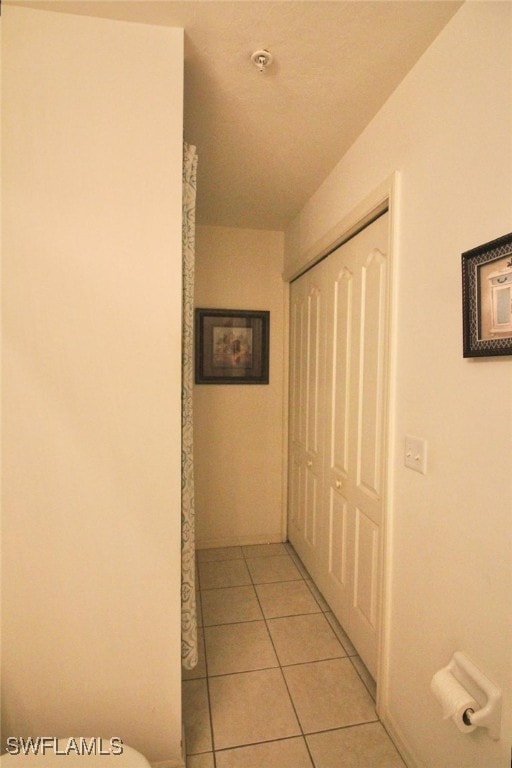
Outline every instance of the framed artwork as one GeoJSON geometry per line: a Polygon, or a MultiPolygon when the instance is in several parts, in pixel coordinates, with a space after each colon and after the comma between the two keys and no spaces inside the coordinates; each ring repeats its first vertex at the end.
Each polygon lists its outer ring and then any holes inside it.
{"type": "Polygon", "coordinates": [[[506,355],[512,355],[512,233],[462,253],[463,311],[463,357],[506,355]]]}
{"type": "Polygon", "coordinates": [[[201,384],[269,384],[269,329],[270,311],[213,309],[196,308],[195,313],[195,383],[201,384]]]}

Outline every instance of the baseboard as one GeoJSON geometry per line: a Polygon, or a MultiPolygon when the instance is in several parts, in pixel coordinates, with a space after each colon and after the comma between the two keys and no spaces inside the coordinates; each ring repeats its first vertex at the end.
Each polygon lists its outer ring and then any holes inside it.
{"type": "Polygon", "coordinates": [[[275,543],[283,543],[282,532],[277,532],[271,535],[263,535],[252,537],[223,537],[216,539],[196,539],[196,549],[204,549],[221,548],[239,546],[246,546],[275,543]]]}
{"type": "Polygon", "coordinates": [[[423,763],[418,761],[413,755],[408,745],[401,732],[387,712],[379,711],[379,717],[383,725],[400,754],[407,767],[408,768],[427,768],[423,763]]]}

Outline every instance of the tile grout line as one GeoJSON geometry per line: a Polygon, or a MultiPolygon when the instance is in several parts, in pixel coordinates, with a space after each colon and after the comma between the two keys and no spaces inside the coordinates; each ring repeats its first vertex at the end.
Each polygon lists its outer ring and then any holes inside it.
{"type": "MultiPolygon", "coordinates": [[[[239,749],[260,744],[286,741],[301,736],[313,768],[315,764],[306,737],[318,732],[305,733],[301,723],[286,680],[284,669],[288,667],[299,666],[312,663],[307,661],[282,665],[270,629],[269,624],[273,618],[287,618],[310,615],[309,613],[270,617],[266,616],[256,587],[261,584],[303,582],[319,609],[319,614],[324,616],[345,655],[370,696],[375,701],[373,694],[353,660],[357,658],[357,654],[350,656],[335,628],[327,618],[326,613],[333,613],[327,603],[328,610],[324,609],[308,583],[311,578],[300,560],[301,568],[298,562],[298,556],[289,544],[283,544],[284,552],[275,553],[265,556],[256,555],[252,557],[241,548],[242,557],[228,558],[218,561],[206,561],[204,562],[243,561],[250,580],[250,584],[234,585],[228,587],[247,586],[252,587],[262,618],[252,619],[246,621],[226,622],[222,624],[205,625],[203,616],[202,628],[204,633],[203,643],[210,731],[212,746],[212,756],[214,768],[217,766],[216,754],[231,749],[239,749]],[[267,634],[274,652],[278,667],[264,667],[254,670],[242,670],[248,673],[279,668],[300,732],[297,736],[284,737],[276,739],[270,739],[252,744],[243,744],[216,750],[213,728],[213,722],[209,683],[211,678],[227,676],[240,673],[225,673],[221,675],[209,675],[206,647],[206,630],[211,627],[215,627],[253,623],[264,620],[267,634]],[[258,582],[256,577],[250,572],[248,561],[257,557],[267,560],[286,556],[295,565],[300,578],[279,580],[275,582],[258,582]]],[[[317,733],[325,733],[381,721],[377,714],[376,719],[355,724],[322,730],[317,733]]],[[[205,589],[201,589],[198,561],[198,580],[200,593],[227,588],[226,586],[212,587],[205,589]]],[[[317,664],[327,659],[316,659],[317,664]]]]}
{"type": "MultiPolygon", "coordinates": [[[[306,585],[313,596],[316,599],[315,593],[308,582],[309,581],[313,584],[319,593],[329,610],[325,611],[318,600],[316,600],[318,604],[322,609],[323,614],[330,625],[338,641],[341,645],[354,670],[370,695],[373,701],[376,702],[376,696],[369,686],[367,681],[362,674],[360,670],[354,662],[354,658],[360,658],[355,648],[354,649],[355,653],[349,653],[331,623],[327,618],[326,613],[332,614],[333,618],[339,625],[342,630],[346,634],[331,608],[321,593],[297,554],[294,549],[293,551],[296,558],[297,558],[308,575],[309,579],[304,578],[306,585]]],[[[361,659],[359,660],[363,663],[361,659]]]]}
{"type": "MultiPolygon", "coordinates": [[[[203,624],[203,649],[205,669],[205,680],[208,706],[209,726],[211,742],[211,751],[213,762],[213,768],[216,768],[215,743],[212,712],[210,690],[210,686],[209,682],[210,678],[208,671],[208,660],[206,650],[206,636],[204,624],[204,616],[202,616],[203,624]]],[[[199,593],[203,591],[201,588],[201,579],[198,566],[199,593]]],[[[202,600],[201,602],[201,611],[202,609],[202,600]]]]}
{"type": "MultiPolygon", "coordinates": [[[[359,658],[362,664],[363,663],[358,653],[350,654],[345,647],[331,623],[328,620],[326,616],[326,612],[322,607],[320,603],[316,598],[315,594],[308,581],[309,580],[315,587],[329,609],[328,612],[332,614],[334,620],[339,624],[336,617],[330,607],[321,593],[302,562],[290,543],[288,544],[294,554],[290,554],[292,559],[298,567],[299,567],[295,561],[295,557],[299,561],[304,571],[308,574],[308,578],[304,577],[306,585],[318,604],[322,608],[322,612],[330,626],[350,662],[352,667],[365,687],[375,704],[376,701],[376,696],[369,686],[367,681],[362,674],[360,670],[354,662],[354,658],[359,658]]],[[[345,632],[340,624],[341,629],[345,632]]]]}
{"type": "MultiPolygon", "coordinates": [[[[266,740],[267,741],[257,741],[235,746],[230,746],[221,748],[217,750],[217,753],[221,753],[236,750],[241,750],[248,747],[256,747],[260,745],[267,744],[271,744],[283,742],[290,741],[294,739],[300,738],[300,734],[297,735],[280,737],[266,740]]],[[[201,753],[204,754],[209,754],[207,753],[201,753]]]]}
{"type": "MultiPolygon", "coordinates": [[[[279,667],[278,667],[290,701],[301,735],[305,747],[309,758],[310,759],[312,768],[315,768],[315,763],[311,754],[303,728],[289,688],[277,650],[268,624],[268,620],[264,612],[256,588],[255,590],[257,599],[264,619],[267,632],[275,654],[279,667]]],[[[301,572],[302,581],[306,582],[301,572]]]]}
{"type": "MultiPolygon", "coordinates": [[[[325,619],[327,622],[326,612],[316,597],[315,593],[308,583],[308,580],[312,582],[318,590],[308,571],[293,548],[291,544],[289,544],[293,552],[293,557],[289,549],[287,550],[292,560],[300,572],[306,586],[320,608],[325,619]],[[297,559],[300,563],[300,567],[296,561],[297,559]]],[[[375,702],[375,698],[368,685],[353,661],[358,655],[350,656],[347,650],[338,636],[331,624],[328,622],[339,644],[346,655],[342,658],[347,658],[350,662],[352,667],[357,674],[373,701],[375,702]]],[[[352,725],[342,726],[338,728],[327,729],[312,733],[323,733],[376,722],[381,722],[376,712],[376,719],[352,725]]],[[[313,756],[310,751],[306,736],[311,734],[305,734],[296,712],[297,719],[303,733],[303,737],[311,760],[314,766],[313,756]]],[[[283,671],[283,667],[299,666],[302,664],[285,665],[280,664],[281,671],[291,700],[295,710],[292,697],[287,684],[286,678],[283,671]]],[[[301,662],[303,664],[319,663],[327,659],[323,659],[312,662],[301,662]]],[[[321,593],[319,593],[329,609],[330,607],[326,602],[321,593]]],[[[333,615],[335,620],[337,618],[333,615]]],[[[270,635],[270,631],[267,626],[270,635]]]]}

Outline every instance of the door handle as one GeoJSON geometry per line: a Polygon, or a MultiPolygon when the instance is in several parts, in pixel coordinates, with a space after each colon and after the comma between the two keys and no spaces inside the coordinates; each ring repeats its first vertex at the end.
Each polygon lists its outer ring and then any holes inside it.
{"type": "Polygon", "coordinates": [[[341,489],[343,484],[341,480],[339,479],[338,478],[335,482],[335,485],[337,489],[341,489]]]}
{"type": "Polygon", "coordinates": [[[307,467],[310,468],[313,466],[313,462],[312,460],[308,460],[307,463],[307,467]]]}

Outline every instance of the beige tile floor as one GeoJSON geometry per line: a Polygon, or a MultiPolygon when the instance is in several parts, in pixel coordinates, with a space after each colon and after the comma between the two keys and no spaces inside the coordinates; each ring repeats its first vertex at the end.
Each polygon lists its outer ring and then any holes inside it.
{"type": "Polygon", "coordinates": [[[197,551],[200,664],[192,671],[183,674],[183,700],[188,768],[404,768],[404,764],[375,713],[375,685],[350,642],[289,544],[272,544],[197,551]]]}

